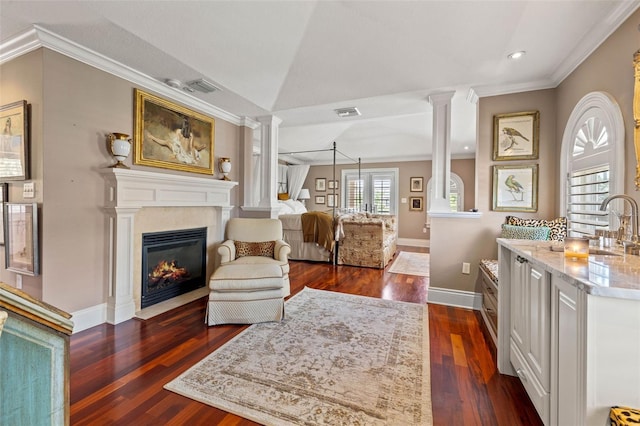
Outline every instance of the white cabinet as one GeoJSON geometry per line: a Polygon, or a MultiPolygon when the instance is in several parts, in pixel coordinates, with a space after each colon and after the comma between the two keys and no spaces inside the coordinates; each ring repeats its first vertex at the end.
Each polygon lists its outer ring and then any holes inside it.
{"type": "Polygon", "coordinates": [[[544,424],[556,426],[574,425],[601,426],[607,423],[610,407],[617,405],[640,408],[640,257],[627,255],[602,259],[596,257],[576,263],[560,254],[526,243],[499,239],[499,253],[500,291],[498,295],[498,328],[497,363],[500,373],[519,376],[544,424]]]}
{"type": "Polygon", "coordinates": [[[547,272],[515,253],[511,253],[510,282],[510,310],[511,314],[510,339],[510,360],[544,423],[549,424],[550,401],[549,397],[550,381],[550,277],[547,272]]]}
{"type": "Polygon", "coordinates": [[[602,426],[607,420],[610,407],[616,405],[640,407],[640,320],[640,300],[619,299],[588,294],[555,274],[552,278],[552,308],[551,312],[552,330],[552,375],[551,392],[552,396],[551,425],[564,425],[571,424],[602,426]]]}
{"type": "Polygon", "coordinates": [[[579,293],[576,287],[557,277],[552,277],[551,297],[552,307],[551,311],[552,335],[552,353],[554,357],[552,361],[552,388],[555,392],[555,396],[552,401],[551,412],[552,424],[562,425],[577,424],[584,424],[583,408],[579,408],[579,378],[583,360],[579,358],[580,354],[578,348],[578,332],[583,331],[579,327],[578,298],[579,293]]]}

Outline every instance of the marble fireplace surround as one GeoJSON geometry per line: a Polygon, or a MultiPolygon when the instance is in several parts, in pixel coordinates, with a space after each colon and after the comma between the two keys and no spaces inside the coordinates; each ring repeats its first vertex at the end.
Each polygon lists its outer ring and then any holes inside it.
{"type": "Polygon", "coordinates": [[[230,216],[231,206],[230,197],[231,190],[238,183],[210,178],[116,168],[108,168],[103,173],[106,183],[106,194],[105,211],[108,217],[109,235],[109,266],[107,310],[107,323],[117,324],[132,318],[136,315],[136,310],[140,308],[140,240],[141,232],[165,230],[166,226],[177,218],[193,217],[193,207],[200,207],[203,215],[211,214],[215,217],[208,218],[208,245],[223,241],[225,225],[230,216]],[[165,220],[158,223],[158,229],[149,229],[150,217],[154,218],[152,210],[157,210],[165,220]],[[167,221],[168,211],[173,218],[167,221]]]}

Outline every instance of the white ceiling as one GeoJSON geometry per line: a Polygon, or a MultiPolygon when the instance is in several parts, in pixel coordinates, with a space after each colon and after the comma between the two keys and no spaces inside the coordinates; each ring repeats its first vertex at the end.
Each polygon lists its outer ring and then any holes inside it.
{"type": "MultiPolygon", "coordinates": [[[[186,82],[203,77],[224,90],[194,97],[238,116],[255,117],[272,113],[283,120],[279,135],[280,152],[330,148],[335,140],[341,153],[367,162],[430,158],[431,149],[431,110],[427,96],[444,91],[456,91],[452,103],[452,151],[455,156],[469,156],[475,150],[475,97],[555,87],[640,5],[640,1],[540,1],[423,0],[417,1],[22,1],[0,0],[0,48],[35,25],[160,81],[172,78],[186,82]],[[340,119],[332,109],[357,106],[362,116],[340,119]],[[507,60],[508,53],[526,49],[527,55],[519,61],[507,60]]],[[[330,158],[330,152],[304,155],[305,160],[319,162],[330,158]]]]}

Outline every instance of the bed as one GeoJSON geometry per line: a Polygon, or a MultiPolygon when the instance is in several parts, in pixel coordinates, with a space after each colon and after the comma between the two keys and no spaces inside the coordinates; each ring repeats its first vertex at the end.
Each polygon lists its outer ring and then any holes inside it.
{"type": "Polygon", "coordinates": [[[293,260],[303,260],[329,262],[332,261],[332,253],[317,242],[305,242],[302,221],[302,215],[308,212],[300,201],[289,200],[279,201],[281,207],[279,217],[283,226],[283,238],[291,247],[291,252],[289,258],[293,260]]]}
{"type": "MultiPolygon", "coordinates": [[[[291,247],[290,259],[329,262],[335,262],[336,257],[334,253],[337,249],[340,223],[336,206],[328,212],[308,212],[303,203],[299,201],[288,199],[279,199],[280,208],[279,217],[283,225],[283,238],[291,247]],[[316,220],[320,228],[320,241],[318,241],[318,233],[316,224],[316,241],[310,241],[309,231],[305,242],[305,232],[303,231],[305,219],[308,225],[308,220],[316,220]],[[303,219],[303,215],[308,216],[303,219]],[[331,244],[326,241],[330,240],[331,244]]],[[[360,170],[360,159],[354,160],[337,150],[335,141],[331,149],[324,150],[304,151],[281,153],[281,155],[294,155],[308,152],[327,151],[333,151],[333,179],[336,180],[336,153],[358,164],[358,170],[360,170]]],[[[283,198],[287,197],[287,193],[283,193],[283,198]]],[[[337,195],[334,189],[334,195],[337,195]]]]}

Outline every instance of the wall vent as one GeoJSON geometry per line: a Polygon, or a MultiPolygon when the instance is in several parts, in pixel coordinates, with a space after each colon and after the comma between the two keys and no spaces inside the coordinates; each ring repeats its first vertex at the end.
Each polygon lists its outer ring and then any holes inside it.
{"type": "Polygon", "coordinates": [[[334,110],[338,116],[345,118],[345,117],[349,117],[360,116],[361,114],[357,108],[355,107],[349,107],[345,108],[341,108],[337,109],[334,110]]]}
{"type": "Polygon", "coordinates": [[[204,79],[199,79],[187,83],[187,87],[188,86],[195,90],[206,93],[209,93],[217,91],[221,91],[221,89],[210,82],[204,79]]]}

